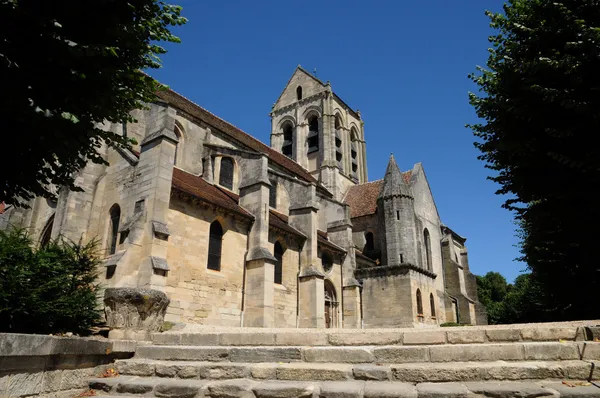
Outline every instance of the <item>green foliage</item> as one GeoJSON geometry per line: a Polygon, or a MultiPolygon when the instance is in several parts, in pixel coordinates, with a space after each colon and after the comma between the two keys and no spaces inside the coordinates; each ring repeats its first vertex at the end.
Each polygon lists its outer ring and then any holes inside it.
{"type": "Polygon", "coordinates": [[[184,24],[187,20],[181,16],[181,7],[168,5],[158,0],[64,0],[40,1],[0,0],[0,38],[0,85],[3,94],[0,100],[0,115],[3,130],[10,134],[10,156],[0,156],[0,170],[19,170],[0,176],[0,201],[20,205],[35,196],[53,197],[50,185],[66,186],[73,190],[80,190],[74,183],[74,174],[83,168],[88,161],[107,164],[99,150],[105,144],[122,147],[130,144],[120,133],[101,130],[101,124],[105,121],[117,123],[135,122],[128,112],[156,99],[155,92],[162,87],[142,70],[160,67],[159,55],[166,53],[160,42],[177,42],[181,41],[169,31],[170,27],[184,24]]]}
{"type": "MultiPolygon", "coordinates": [[[[600,215],[594,189],[600,182],[600,148],[597,144],[600,124],[600,7],[597,0],[566,1],[527,0],[511,0],[504,6],[504,13],[487,13],[496,32],[490,39],[492,46],[486,68],[479,67],[478,72],[470,76],[480,89],[481,95],[470,93],[470,102],[482,122],[470,126],[478,140],[475,145],[481,152],[480,158],[493,173],[489,178],[501,186],[497,193],[507,196],[504,207],[513,211],[519,224],[521,259],[527,263],[531,273],[528,290],[537,292],[536,315],[541,320],[593,319],[600,317],[600,307],[592,305],[600,288],[600,272],[593,223],[600,215]]],[[[507,293],[507,302],[526,295],[507,293]]],[[[522,312],[515,307],[509,313],[517,314],[522,312]]]]}
{"type": "Polygon", "coordinates": [[[96,243],[92,242],[85,245],[64,240],[50,242],[46,247],[33,250],[30,237],[22,230],[0,231],[0,332],[45,333],[65,332],[69,331],[84,334],[100,321],[101,313],[98,303],[96,277],[100,261],[96,253],[96,243]]]}

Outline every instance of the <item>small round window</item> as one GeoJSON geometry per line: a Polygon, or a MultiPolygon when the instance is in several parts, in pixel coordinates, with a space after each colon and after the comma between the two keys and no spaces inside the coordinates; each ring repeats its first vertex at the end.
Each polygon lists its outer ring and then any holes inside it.
{"type": "Polygon", "coordinates": [[[322,256],[321,260],[322,262],[322,266],[325,272],[330,272],[333,266],[333,262],[331,256],[327,253],[323,253],[322,256]]]}

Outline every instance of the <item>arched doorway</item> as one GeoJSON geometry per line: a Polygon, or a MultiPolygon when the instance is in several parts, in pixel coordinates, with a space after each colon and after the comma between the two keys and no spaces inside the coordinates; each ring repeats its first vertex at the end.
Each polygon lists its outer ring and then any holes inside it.
{"type": "Polygon", "coordinates": [[[338,304],[335,288],[329,280],[324,280],[325,314],[325,324],[326,328],[338,328],[338,304]]]}

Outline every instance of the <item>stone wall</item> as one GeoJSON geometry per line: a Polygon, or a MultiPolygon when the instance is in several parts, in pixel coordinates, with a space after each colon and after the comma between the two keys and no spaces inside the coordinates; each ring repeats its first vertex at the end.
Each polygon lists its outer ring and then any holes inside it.
{"type": "Polygon", "coordinates": [[[7,397],[35,396],[43,397],[74,397],[87,389],[87,385],[89,377],[100,377],[115,359],[131,358],[136,348],[135,343],[128,341],[119,341],[99,340],[75,337],[60,337],[41,335],[11,334],[0,334],[0,397],[7,397]]]}
{"type": "Polygon", "coordinates": [[[211,206],[191,203],[172,197],[168,217],[170,232],[167,260],[170,268],[167,277],[165,291],[172,301],[167,310],[166,321],[221,325],[226,326],[240,326],[243,283],[244,260],[247,244],[247,222],[243,222],[228,215],[221,214],[211,206]],[[216,218],[220,221],[224,231],[221,262],[221,271],[207,270],[208,242],[210,225],[216,218]]]}

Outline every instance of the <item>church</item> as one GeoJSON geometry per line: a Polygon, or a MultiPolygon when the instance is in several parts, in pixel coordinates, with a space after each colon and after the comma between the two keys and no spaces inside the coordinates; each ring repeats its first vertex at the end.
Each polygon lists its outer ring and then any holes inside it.
{"type": "Polygon", "coordinates": [[[361,116],[333,92],[330,82],[323,82],[298,66],[271,110],[270,147],[172,90],[158,91],[158,99],[146,109],[131,112],[138,123],[125,125],[105,123],[104,128],[135,139],[137,143],[129,149],[102,148],[102,154],[110,166],[89,163],[75,178],[82,193],[59,189],[56,201],[39,198],[32,200],[28,210],[9,206],[0,208],[0,229],[12,226],[26,228],[39,245],[61,236],[77,241],[97,239],[103,262],[99,275],[102,287],[150,288],[166,293],[170,301],[164,320],[207,325],[296,328],[354,328],[433,327],[443,323],[486,324],[485,309],[478,300],[475,276],[470,272],[466,239],[441,222],[422,164],[418,163],[411,170],[401,171],[391,155],[383,180],[368,181],[365,130],[361,116]]]}

